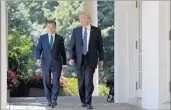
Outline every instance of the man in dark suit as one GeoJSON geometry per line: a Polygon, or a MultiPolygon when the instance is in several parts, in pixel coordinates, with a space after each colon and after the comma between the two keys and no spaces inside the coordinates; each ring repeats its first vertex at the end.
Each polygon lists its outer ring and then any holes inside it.
{"type": "Polygon", "coordinates": [[[104,66],[103,65],[104,56],[103,43],[101,35],[101,30],[98,28],[94,26],[90,25],[91,17],[87,14],[85,13],[80,16],[80,21],[82,26],[78,27],[74,29],[71,37],[70,48],[70,57],[69,64],[72,65],[75,63],[78,74],[79,92],[80,99],[82,103],[82,107],[87,107],[87,109],[93,109],[92,104],[92,94],[94,90],[93,79],[93,75],[97,66],[98,62],[100,67],[104,66]]]}
{"type": "Polygon", "coordinates": [[[42,35],[40,37],[37,46],[36,50],[36,54],[37,64],[41,66],[43,78],[43,83],[46,97],[48,101],[48,105],[46,106],[51,106],[53,109],[57,104],[57,98],[60,88],[60,82],[59,82],[61,74],[61,73],[62,68],[65,73],[66,69],[66,56],[63,37],[57,34],[55,34],[56,26],[56,22],[52,20],[49,20],[47,23],[48,30],[48,34],[42,35]],[[53,75],[52,80],[52,88],[51,85],[51,74],[53,75]]]}

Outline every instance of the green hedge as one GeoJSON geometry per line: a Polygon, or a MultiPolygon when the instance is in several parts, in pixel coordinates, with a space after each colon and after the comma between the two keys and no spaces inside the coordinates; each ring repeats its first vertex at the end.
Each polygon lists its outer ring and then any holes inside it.
{"type": "Polygon", "coordinates": [[[100,84],[99,87],[99,96],[107,96],[109,93],[109,88],[106,87],[106,84],[100,84]]]}
{"type": "MultiPolygon", "coordinates": [[[[78,91],[78,82],[76,78],[68,78],[68,83],[67,87],[63,88],[63,94],[61,95],[68,96],[79,96],[78,91]]],[[[100,84],[99,87],[99,96],[107,96],[109,92],[109,88],[107,88],[105,84],[100,84]]]]}
{"type": "Polygon", "coordinates": [[[67,87],[64,88],[64,95],[67,96],[78,96],[79,95],[78,92],[78,83],[76,78],[68,78],[68,82],[67,87]]]}

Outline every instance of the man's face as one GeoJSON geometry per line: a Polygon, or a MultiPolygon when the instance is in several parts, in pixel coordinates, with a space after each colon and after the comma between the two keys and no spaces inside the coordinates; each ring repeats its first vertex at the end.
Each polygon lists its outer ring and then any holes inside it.
{"type": "Polygon", "coordinates": [[[54,34],[56,30],[56,25],[53,23],[49,23],[47,24],[48,28],[48,33],[50,34],[54,34]]]}
{"type": "Polygon", "coordinates": [[[90,20],[88,16],[86,15],[81,15],[80,18],[80,22],[83,27],[85,27],[89,25],[90,24],[90,20]]]}

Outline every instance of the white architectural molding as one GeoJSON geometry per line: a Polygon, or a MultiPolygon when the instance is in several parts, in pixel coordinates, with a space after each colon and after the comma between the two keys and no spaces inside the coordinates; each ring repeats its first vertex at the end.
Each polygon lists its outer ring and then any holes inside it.
{"type": "Polygon", "coordinates": [[[6,1],[0,1],[0,108],[1,110],[6,109],[8,108],[6,107],[7,101],[7,66],[8,62],[7,55],[8,57],[7,53],[8,49],[7,46],[8,48],[7,44],[8,46],[7,39],[7,32],[8,28],[7,21],[7,14],[6,1]]]}

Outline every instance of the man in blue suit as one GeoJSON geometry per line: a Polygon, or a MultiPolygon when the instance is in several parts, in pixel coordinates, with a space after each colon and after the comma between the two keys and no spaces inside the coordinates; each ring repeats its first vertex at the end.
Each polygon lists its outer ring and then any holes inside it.
{"type": "Polygon", "coordinates": [[[40,37],[37,46],[36,50],[36,54],[37,64],[40,65],[41,65],[43,79],[43,83],[46,97],[48,101],[48,105],[46,106],[51,106],[53,109],[57,104],[57,98],[60,88],[60,82],[59,82],[61,74],[61,73],[62,68],[65,73],[66,69],[66,66],[65,68],[66,62],[66,54],[64,45],[64,41],[63,37],[55,33],[56,29],[56,22],[52,20],[49,20],[48,22],[47,20],[48,34],[42,35],[40,37]],[[51,85],[51,72],[53,76],[52,79],[52,88],[51,85]]]}
{"type": "Polygon", "coordinates": [[[70,57],[69,64],[72,65],[75,63],[78,77],[79,91],[79,93],[80,99],[82,103],[82,107],[87,107],[87,109],[93,109],[92,104],[92,94],[94,90],[93,80],[93,76],[98,63],[101,68],[103,66],[104,56],[103,43],[101,34],[101,30],[97,27],[93,26],[90,24],[91,18],[88,14],[85,13],[80,16],[80,18],[81,26],[74,29],[71,37],[70,48],[70,57]]]}

